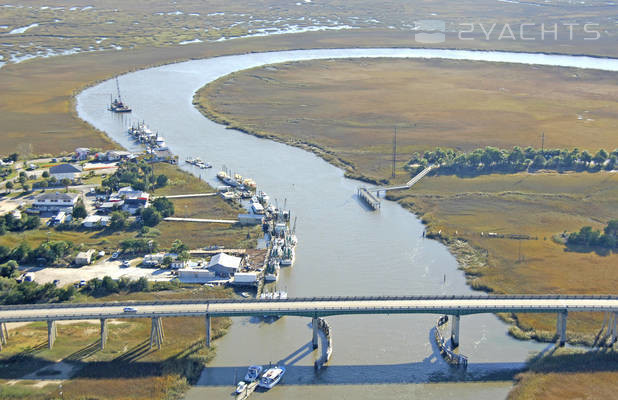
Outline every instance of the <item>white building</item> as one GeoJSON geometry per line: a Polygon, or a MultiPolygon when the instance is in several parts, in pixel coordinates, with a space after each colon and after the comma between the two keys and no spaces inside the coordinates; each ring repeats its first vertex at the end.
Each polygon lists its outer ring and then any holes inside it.
{"type": "Polygon", "coordinates": [[[94,215],[90,215],[86,217],[82,223],[83,226],[87,228],[94,228],[102,226],[104,227],[109,225],[111,218],[107,216],[94,215]]]}
{"type": "Polygon", "coordinates": [[[40,211],[44,211],[61,212],[59,211],[71,212],[78,201],[79,195],[72,193],[62,193],[57,192],[53,193],[45,193],[36,197],[33,204],[34,208],[40,211]]]}
{"type": "Polygon", "coordinates": [[[78,253],[75,259],[75,264],[78,265],[87,265],[91,263],[92,259],[92,257],[95,252],[92,248],[89,251],[83,252],[78,253]]]}
{"type": "Polygon", "coordinates": [[[237,272],[234,276],[232,283],[232,285],[239,286],[258,286],[259,278],[258,272],[237,272]]]}
{"type": "Polygon", "coordinates": [[[241,264],[242,258],[233,256],[223,253],[219,253],[212,257],[209,263],[207,268],[211,271],[219,275],[227,276],[232,275],[239,269],[241,264]]]}
{"type": "Polygon", "coordinates": [[[75,151],[75,159],[80,160],[86,160],[88,157],[90,151],[89,148],[76,148],[75,151]]]}
{"type": "Polygon", "coordinates": [[[178,278],[181,282],[192,283],[206,283],[214,281],[218,279],[215,273],[206,269],[199,269],[186,268],[178,270],[178,278]]]}
{"type": "Polygon", "coordinates": [[[54,177],[59,181],[66,178],[67,179],[73,180],[81,176],[81,171],[82,173],[81,167],[76,166],[69,164],[61,164],[54,166],[50,167],[49,171],[50,175],[54,177]]]}

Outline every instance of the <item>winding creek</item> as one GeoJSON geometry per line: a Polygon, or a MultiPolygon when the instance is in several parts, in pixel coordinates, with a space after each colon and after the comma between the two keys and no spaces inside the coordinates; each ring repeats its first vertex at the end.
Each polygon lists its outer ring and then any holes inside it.
{"type": "MultiPolygon", "coordinates": [[[[288,291],[290,296],[451,294],[472,294],[455,259],[441,243],[421,238],[423,227],[419,219],[393,202],[383,202],[381,212],[369,212],[359,204],[354,195],[359,183],[343,177],[343,172],[309,152],[228,129],[203,117],[192,105],[193,93],[205,84],[232,72],[272,63],[315,59],[364,57],[437,58],[548,65],[618,71],[618,60],[587,57],[516,53],[415,49],[327,49],[248,54],[184,62],[131,73],[120,77],[123,99],[134,109],[131,115],[113,115],[106,110],[110,93],[115,92],[115,82],[107,81],[85,90],[76,98],[79,116],[129,149],[137,148],[129,139],[125,129],[132,121],[143,120],[165,137],[170,148],[182,160],[190,156],[198,156],[216,167],[206,172],[181,163],[182,167],[215,184],[215,173],[224,165],[241,174],[254,178],[261,189],[288,206],[298,218],[297,232],[299,239],[295,267],[283,269],[278,285],[288,291]]],[[[430,332],[437,316],[429,315],[339,316],[327,318],[333,329],[334,353],[328,367],[316,375],[313,370],[315,355],[310,349],[310,319],[286,317],[272,323],[247,318],[235,319],[231,331],[216,343],[217,357],[204,371],[198,384],[187,393],[186,399],[225,398],[233,391],[235,375],[243,376],[249,364],[283,361],[288,368],[284,383],[267,393],[255,393],[255,398],[290,399],[340,398],[361,399],[384,398],[487,399],[504,398],[512,385],[512,377],[528,356],[546,348],[543,344],[516,341],[507,335],[507,326],[492,315],[465,316],[461,321],[461,350],[471,361],[466,373],[450,368],[440,358],[430,332]]]]}

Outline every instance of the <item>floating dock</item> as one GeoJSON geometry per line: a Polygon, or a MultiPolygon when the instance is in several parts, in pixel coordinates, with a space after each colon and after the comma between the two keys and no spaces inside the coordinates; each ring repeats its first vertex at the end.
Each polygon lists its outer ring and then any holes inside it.
{"type": "Polygon", "coordinates": [[[366,204],[374,210],[376,210],[380,208],[380,201],[377,196],[370,192],[368,189],[364,188],[359,188],[357,194],[359,198],[363,200],[366,204]]]}

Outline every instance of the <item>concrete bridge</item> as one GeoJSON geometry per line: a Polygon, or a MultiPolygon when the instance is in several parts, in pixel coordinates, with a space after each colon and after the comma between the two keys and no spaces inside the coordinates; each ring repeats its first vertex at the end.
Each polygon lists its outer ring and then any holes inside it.
{"type": "Polygon", "coordinates": [[[355,314],[426,314],[451,315],[451,340],[454,346],[458,346],[460,331],[459,326],[460,318],[466,315],[484,313],[557,313],[557,327],[556,332],[560,346],[566,342],[567,314],[577,312],[606,312],[607,335],[614,344],[617,338],[616,322],[618,315],[618,296],[557,296],[512,295],[507,296],[430,296],[293,298],[278,300],[238,300],[234,299],[161,301],[157,302],[125,302],[69,304],[44,304],[9,306],[0,306],[0,344],[6,344],[6,322],[17,322],[47,321],[48,326],[48,347],[52,347],[56,336],[56,321],[97,319],[101,320],[101,347],[105,346],[107,335],[107,320],[126,318],[152,318],[151,346],[161,347],[164,336],[161,317],[205,317],[206,345],[210,346],[211,337],[210,326],[212,317],[273,316],[296,316],[313,318],[313,346],[318,347],[318,318],[336,315],[355,314]],[[125,312],[124,307],[132,307],[135,311],[125,312]]]}

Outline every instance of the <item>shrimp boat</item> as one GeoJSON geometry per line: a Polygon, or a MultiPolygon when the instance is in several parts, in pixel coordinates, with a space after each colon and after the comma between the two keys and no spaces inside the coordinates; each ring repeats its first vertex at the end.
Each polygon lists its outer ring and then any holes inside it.
{"type": "Polygon", "coordinates": [[[276,367],[269,368],[264,374],[257,385],[266,389],[270,389],[280,382],[281,378],[282,378],[286,371],[285,367],[281,366],[274,366],[276,367]]]}
{"type": "Polygon", "coordinates": [[[279,276],[280,267],[280,263],[279,259],[275,258],[271,258],[269,261],[265,271],[264,280],[267,282],[274,282],[278,280],[279,276]]]}
{"type": "Polygon", "coordinates": [[[118,113],[128,113],[132,112],[132,110],[128,105],[124,104],[121,98],[118,80],[118,77],[116,77],[117,94],[117,98],[112,100],[110,94],[110,105],[108,109],[113,112],[118,113]]]}

